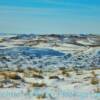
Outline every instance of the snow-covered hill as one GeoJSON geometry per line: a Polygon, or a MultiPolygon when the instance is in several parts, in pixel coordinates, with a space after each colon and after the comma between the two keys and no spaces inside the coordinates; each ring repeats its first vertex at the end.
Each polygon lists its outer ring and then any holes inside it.
{"type": "Polygon", "coordinates": [[[20,34],[16,35],[16,34],[10,37],[1,37],[0,40],[0,67],[3,68],[14,68],[12,69],[19,67],[23,68],[32,67],[50,68],[65,67],[76,67],[85,68],[100,67],[100,36],[92,35],[68,35],[70,34],[64,35],[53,35],[55,34],[49,35],[43,35],[25,34],[20,34]]]}

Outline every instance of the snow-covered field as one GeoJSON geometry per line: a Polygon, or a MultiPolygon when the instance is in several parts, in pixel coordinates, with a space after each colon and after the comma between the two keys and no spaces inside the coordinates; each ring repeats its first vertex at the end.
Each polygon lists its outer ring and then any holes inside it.
{"type": "Polygon", "coordinates": [[[85,35],[53,35],[55,34],[48,35],[20,34],[18,35],[14,34],[12,35],[4,36],[0,36],[0,100],[7,100],[7,99],[11,100],[15,99],[16,100],[100,100],[100,36],[92,35],[93,34],[85,35]]]}

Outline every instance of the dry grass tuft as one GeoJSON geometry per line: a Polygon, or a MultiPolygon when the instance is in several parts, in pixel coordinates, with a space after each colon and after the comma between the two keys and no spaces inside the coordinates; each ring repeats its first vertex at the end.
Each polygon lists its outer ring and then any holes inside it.
{"type": "Polygon", "coordinates": [[[59,79],[57,80],[61,79],[57,76],[50,76],[49,79],[59,79]]]}
{"type": "Polygon", "coordinates": [[[34,83],[33,82],[32,87],[45,87],[48,86],[44,83],[34,83]]]}
{"type": "Polygon", "coordinates": [[[38,96],[37,95],[37,99],[41,100],[42,99],[46,98],[46,94],[44,93],[42,94],[38,96]]]}
{"type": "Polygon", "coordinates": [[[100,93],[100,87],[98,87],[94,90],[96,93],[100,93]]]}
{"type": "Polygon", "coordinates": [[[92,74],[91,83],[93,85],[99,84],[99,81],[95,72],[93,71],[90,73],[92,74]]]}
{"type": "Polygon", "coordinates": [[[62,67],[58,69],[61,71],[61,74],[67,77],[70,77],[69,70],[64,67],[62,67]]]}
{"type": "Polygon", "coordinates": [[[93,85],[99,84],[99,80],[95,77],[92,77],[91,82],[92,86],[93,85]]]}

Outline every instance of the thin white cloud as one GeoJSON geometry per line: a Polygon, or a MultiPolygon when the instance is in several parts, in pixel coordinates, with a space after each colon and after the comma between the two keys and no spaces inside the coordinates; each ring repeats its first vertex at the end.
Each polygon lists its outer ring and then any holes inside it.
{"type": "Polygon", "coordinates": [[[93,16],[96,15],[100,15],[100,13],[97,12],[100,12],[100,9],[96,8],[95,9],[93,8],[88,9],[90,8],[84,8],[78,9],[73,7],[71,8],[67,7],[69,8],[64,9],[54,8],[56,9],[52,8],[42,8],[42,10],[39,6],[39,8],[34,8],[30,7],[32,8],[28,7],[30,8],[26,7],[14,7],[4,6],[0,6],[0,15],[4,14],[8,15],[6,14],[11,15],[15,14],[18,15],[28,15],[26,16],[35,15],[45,15],[52,16],[57,15],[62,16],[73,15],[77,14],[75,15],[79,15],[79,14],[83,16],[84,15],[85,16],[89,15],[89,14],[93,16]]]}

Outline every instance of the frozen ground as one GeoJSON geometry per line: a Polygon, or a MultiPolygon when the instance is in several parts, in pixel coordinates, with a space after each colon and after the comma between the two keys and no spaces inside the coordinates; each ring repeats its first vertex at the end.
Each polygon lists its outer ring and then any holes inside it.
{"type": "Polygon", "coordinates": [[[7,100],[7,99],[11,100],[15,99],[16,100],[100,100],[100,36],[92,35],[91,34],[87,35],[53,35],[55,34],[49,35],[36,35],[32,34],[28,35],[23,34],[21,35],[16,35],[12,35],[4,36],[0,36],[0,99],[3,100],[7,100]]]}
{"type": "MultiPolygon", "coordinates": [[[[13,79],[6,80],[6,82],[2,81],[2,85],[0,86],[2,86],[0,90],[0,98],[2,98],[2,100],[6,100],[8,98],[11,100],[13,100],[13,98],[16,100],[63,100],[61,99],[66,100],[100,100],[100,71],[99,69],[93,70],[73,70],[63,69],[65,70],[60,69],[59,70],[51,71],[50,70],[47,72],[43,72],[40,74],[34,70],[27,70],[27,72],[22,73],[16,72],[16,74],[20,76],[21,74],[25,74],[24,75],[22,78],[24,81],[13,79]]],[[[5,73],[10,73],[6,71],[5,73]]],[[[1,79],[2,80],[2,77],[0,77],[1,79]]],[[[0,74],[1,76],[1,72],[0,74]]]]}

